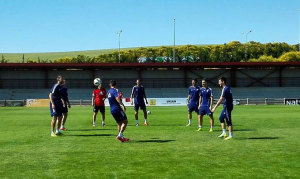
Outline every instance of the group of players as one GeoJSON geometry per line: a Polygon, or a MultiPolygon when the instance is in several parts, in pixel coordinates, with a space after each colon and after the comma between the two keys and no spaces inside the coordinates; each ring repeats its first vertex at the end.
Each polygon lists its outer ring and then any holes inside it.
{"type": "MultiPolygon", "coordinates": [[[[223,109],[219,118],[222,129],[222,134],[217,137],[223,137],[228,140],[233,138],[231,116],[231,112],[233,109],[233,105],[232,94],[229,86],[226,85],[226,78],[222,77],[219,80],[219,84],[222,89],[223,87],[221,97],[213,108],[213,100],[212,89],[208,87],[207,81],[203,78],[202,83],[202,87],[197,86],[197,79],[192,79],[192,86],[189,87],[188,92],[187,107],[188,105],[188,122],[187,126],[191,126],[192,112],[195,111],[198,116],[198,131],[202,131],[203,116],[207,114],[210,118],[210,128],[209,132],[213,131],[214,122],[213,113],[220,104],[223,103],[223,109]],[[229,132],[229,137],[226,133],[225,119],[228,126],[229,132]]],[[[116,88],[116,80],[110,80],[110,88],[107,93],[101,84],[92,92],[92,104],[94,113],[92,123],[95,128],[96,124],[96,118],[99,111],[100,111],[102,119],[102,126],[105,126],[105,99],[108,99],[110,107],[110,111],[118,126],[118,136],[115,138],[122,142],[127,142],[130,140],[124,137],[123,133],[127,126],[128,122],[126,114],[126,108],[122,101],[123,94],[116,88]]],[[[71,106],[68,97],[67,89],[65,86],[66,82],[60,74],[57,78],[57,83],[53,86],[49,95],[50,101],[50,113],[52,117],[51,126],[51,136],[55,137],[62,134],[62,131],[66,130],[65,125],[64,127],[67,118],[68,110],[71,106]]],[[[131,104],[134,105],[136,125],[139,126],[138,115],[139,108],[144,112],[144,125],[148,126],[146,105],[148,102],[146,97],[145,88],[141,84],[141,80],[137,78],[136,84],[133,88],[130,97],[131,104]]]]}

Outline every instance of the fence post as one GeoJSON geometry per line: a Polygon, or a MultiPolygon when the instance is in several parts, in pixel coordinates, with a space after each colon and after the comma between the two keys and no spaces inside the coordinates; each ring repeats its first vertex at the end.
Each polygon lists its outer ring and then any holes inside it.
{"type": "Polygon", "coordinates": [[[249,98],[246,98],[246,102],[247,100],[246,104],[249,105],[249,98]]]}
{"type": "Polygon", "coordinates": [[[268,98],[265,98],[265,105],[267,105],[267,102],[268,98]]]}
{"type": "Polygon", "coordinates": [[[286,98],[283,98],[283,104],[285,105],[286,98]]]}
{"type": "Polygon", "coordinates": [[[82,106],[82,99],[80,99],[80,106],[82,106]]]}

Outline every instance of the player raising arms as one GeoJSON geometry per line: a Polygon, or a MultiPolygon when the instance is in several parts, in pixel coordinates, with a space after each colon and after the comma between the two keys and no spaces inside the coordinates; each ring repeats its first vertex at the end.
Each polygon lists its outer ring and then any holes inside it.
{"type": "Polygon", "coordinates": [[[123,132],[124,132],[128,123],[127,117],[125,113],[126,109],[125,105],[123,104],[121,99],[120,98],[120,94],[118,90],[117,88],[116,90],[116,82],[115,80],[111,80],[110,83],[110,87],[111,87],[107,94],[107,97],[110,105],[110,109],[111,113],[118,125],[118,132],[119,132],[116,138],[122,142],[125,142],[130,140],[128,139],[123,136],[123,132]]]}
{"type": "Polygon", "coordinates": [[[213,114],[211,111],[213,103],[213,98],[212,89],[208,87],[208,85],[206,79],[203,79],[202,82],[202,87],[200,90],[199,107],[198,106],[199,111],[198,122],[199,127],[197,131],[201,131],[202,130],[203,118],[203,117],[205,114],[209,116],[210,118],[210,128],[209,132],[213,132],[214,121],[213,114]]]}
{"type": "Polygon", "coordinates": [[[63,80],[62,89],[61,87],[60,92],[63,102],[64,100],[64,104],[62,112],[62,123],[60,129],[62,131],[66,131],[65,125],[68,115],[68,108],[72,108],[71,107],[68,97],[68,90],[66,86],[66,80],[63,80]]]}
{"type": "Polygon", "coordinates": [[[233,109],[233,102],[232,93],[230,87],[226,85],[226,79],[225,77],[221,77],[218,82],[220,86],[221,87],[223,88],[222,91],[220,98],[217,103],[212,110],[213,113],[222,102],[223,102],[223,109],[220,115],[219,119],[221,123],[222,130],[222,134],[217,137],[225,137],[225,140],[229,140],[233,138],[233,131],[232,124],[231,113],[233,109]],[[226,127],[224,119],[226,119],[226,122],[228,126],[229,131],[229,135],[227,138],[226,131],[226,127]]]}
{"type": "Polygon", "coordinates": [[[197,85],[198,82],[197,79],[193,79],[192,82],[192,86],[189,87],[188,90],[187,104],[188,108],[188,124],[185,126],[191,126],[192,112],[195,111],[199,116],[199,112],[198,108],[199,104],[199,99],[200,89],[197,85]]]}
{"type": "Polygon", "coordinates": [[[136,83],[137,85],[133,87],[131,94],[131,104],[132,106],[134,101],[135,119],[136,121],[136,126],[138,126],[139,125],[138,120],[138,113],[139,107],[142,111],[143,109],[144,117],[144,125],[148,126],[149,124],[147,120],[147,114],[145,102],[146,100],[146,104],[148,104],[148,102],[146,96],[144,87],[141,84],[141,80],[139,79],[137,79],[136,83]],[[133,99],[134,97],[134,100],[133,99]],[[144,100],[145,98],[145,101],[144,100]]]}
{"type": "Polygon", "coordinates": [[[102,126],[105,126],[105,106],[104,102],[106,98],[106,91],[104,87],[103,89],[101,82],[97,89],[94,90],[92,96],[92,104],[94,113],[93,116],[93,127],[97,126],[96,125],[96,117],[98,113],[98,111],[100,111],[102,118],[102,126]]]}
{"type": "Polygon", "coordinates": [[[49,95],[50,101],[50,113],[52,118],[51,125],[51,135],[52,137],[56,137],[57,135],[61,135],[60,128],[62,117],[62,109],[64,105],[63,102],[60,92],[60,89],[63,87],[61,86],[63,83],[63,77],[59,75],[57,78],[57,83],[53,86],[49,95]],[[56,133],[55,131],[56,123],[57,124],[56,133]]]}

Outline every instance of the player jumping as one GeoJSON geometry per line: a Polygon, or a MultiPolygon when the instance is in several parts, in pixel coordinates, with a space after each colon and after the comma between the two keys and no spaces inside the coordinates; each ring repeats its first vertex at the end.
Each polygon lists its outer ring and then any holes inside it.
{"type": "Polygon", "coordinates": [[[118,125],[118,132],[119,132],[116,138],[122,142],[126,142],[130,140],[128,139],[123,136],[123,132],[124,132],[128,123],[127,117],[125,113],[126,109],[126,108],[119,96],[120,96],[118,89],[114,88],[116,87],[116,82],[115,80],[111,80],[110,83],[110,87],[111,87],[107,94],[107,96],[110,106],[111,113],[118,125]]]}
{"type": "Polygon", "coordinates": [[[144,125],[146,126],[150,125],[149,124],[147,120],[147,114],[145,102],[145,100],[147,105],[148,103],[146,96],[144,87],[141,84],[141,80],[139,79],[137,79],[136,84],[138,84],[134,86],[131,93],[131,104],[132,106],[134,101],[135,119],[136,121],[136,126],[140,125],[139,124],[138,119],[138,113],[139,107],[142,111],[143,109],[144,117],[144,125]],[[133,99],[134,97],[134,100],[133,99]]]}
{"type": "Polygon", "coordinates": [[[64,105],[63,103],[64,103],[61,97],[60,90],[63,87],[61,86],[63,83],[63,77],[59,75],[57,78],[57,83],[53,86],[49,95],[50,101],[50,113],[52,118],[51,125],[51,135],[52,137],[56,137],[57,135],[61,135],[60,129],[62,117],[62,109],[64,105]],[[55,131],[56,123],[57,124],[56,133],[55,131]]]}
{"type": "Polygon", "coordinates": [[[104,102],[106,98],[106,92],[105,88],[102,87],[102,84],[100,84],[97,89],[94,90],[92,96],[92,104],[94,113],[93,116],[93,127],[97,126],[96,125],[96,117],[98,113],[98,111],[100,111],[102,118],[102,126],[105,126],[105,106],[104,102]]]}
{"type": "Polygon", "coordinates": [[[72,108],[71,107],[68,97],[68,90],[66,86],[66,80],[63,80],[62,89],[61,87],[60,92],[63,102],[64,100],[64,104],[62,112],[62,123],[60,129],[62,131],[66,131],[65,125],[68,115],[68,108],[72,108]]]}
{"type": "Polygon", "coordinates": [[[214,121],[213,114],[211,111],[213,103],[213,98],[212,89],[208,87],[206,79],[203,79],[202,82],[202,87],[200,90],[199,107],[198,106],[199,111],[198,122],[199,127],[197,131],[201,131],[202,130],[203,118],[203,117],[205,114],[209,116],[210,118],[210,128],[209,132],[213,132],[214,121]]]}
{"type": "Polygon", "coordinates": [[[199,116],[199,109],[198,111],[199,101],[199,97],[200,89],[198,85],[197,87],[197,79],[193,79],[192,82],[192,86],[189,87],[188,92],[187,102],[188,110],[188,124],[185,126],[191,126],[192,112],[195,111],[199,116]]]}
{"type": "Polygon", "coordinates": [[[218,82],[220,86],[221,87],[223,88],[222,91],[220,98],[215,106],[212,110],[213,113],[219,105],[223,102],[223,109],[220,115],[219,119],[221,123],[222,130],[222,134],[217,137],[221,137],[219,138],[225,137],[225,140],[229,140],[233,138],[233,131],[232,124],[231,113],[233,109],[233,102],[232,93],[230,87],[226,85],[226,79],[225,77],[221,77],[218,82]],[[226,131],[226,127],[224,119],[226,119],[226,122],[228,126],[229,131],[229,135],[227,138],[226,131]]]}

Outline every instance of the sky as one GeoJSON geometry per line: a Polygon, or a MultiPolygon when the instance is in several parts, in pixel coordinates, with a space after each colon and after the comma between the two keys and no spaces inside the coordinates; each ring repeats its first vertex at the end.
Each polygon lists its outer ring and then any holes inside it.
{"type": "Polygon", "coordinates": [[[176,45],[193,44],[221,44],[236,40],[245,43],[246,37],[241,34],[253,30],[248,35],[248,41],[257,41],[262,43],[273,42],[285,42],[291,44],[297,44],[300,39],[300,0],[0,0],[0,53],[58,52],[63,51],[71,51],[105,49],[118,48],[118,31],[122,30],[121,37],[121,48],[133,47],[171,45],[173,44],[173,21],[175,17],[176,45]]]}

